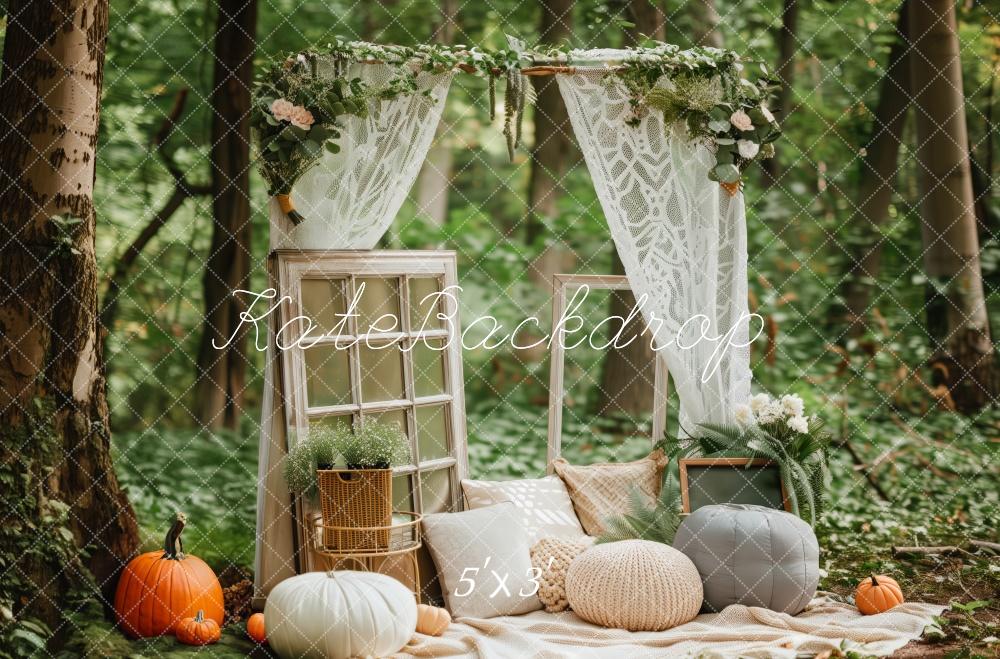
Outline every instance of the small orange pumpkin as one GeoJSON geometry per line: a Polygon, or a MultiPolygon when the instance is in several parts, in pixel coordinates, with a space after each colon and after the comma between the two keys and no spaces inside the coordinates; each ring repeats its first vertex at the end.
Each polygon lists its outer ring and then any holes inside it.
{"type": "Polygon", "coordinates": [[[184,618],[176,627],[176,637],[182,644],[197,646],[209,645],[218,641],[221,636],[221,631],[218,623],[211,619],[206,619],[203,610],[199,610],[194,618],[184,618]]]}
{"type": "Polygon", "coordinates": [[[162,550],[144,553],[130,561],[121,574],[116,590],[114,609],[119,626],[130,637],[154,637],[174,632],[181,619],[193,617],[200,610],[220,627],[223,622],[224,612],[222,588],[214,572],[205,562],[194,556],[184,554],[181,536],[186,520],[184,513],[178,513],[166,536],[162,550]]]}
{"type": "Polygon", "coordinates": [[[857,586],[855,593],[856,606],[863,615],[871,615],[884,612],[889,610],[905,601],[899,584],[893,578],[883,575],[873,575],[865,579],[857,586]]]}
{"type": "Polygon", "coordinates": [[[417,604],[417,620],[416,631],[420,633],[432,636],[441,636],[450,624],[452,620],[449,612],[445,609],[428,605],[417,604]]]}
{"type": "Polygon", "coordinates": [[[264,613],[254,613],[247,621],[246,625],[247,635],[253,640],[259,644],[267,644],[264,613]]]}

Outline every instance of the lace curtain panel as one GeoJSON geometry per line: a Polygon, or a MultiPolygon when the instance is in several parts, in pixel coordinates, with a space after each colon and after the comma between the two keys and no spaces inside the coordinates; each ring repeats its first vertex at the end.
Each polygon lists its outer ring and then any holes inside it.
{"type": "MultiPolygon", "coordinates": [[[[306,219],[296,227],[271,201],[271,248],[336,249],[372,249],[388,229],[406,198],[423,164],[439,123],[452,77],[451,72],[439,75],[423,74],[418,77],[418,91],[379,103],[379,109],[366,118],[346,117],[339,144],[342,150],[336,154],[325,152],[321,160],[304,175],[294,187],[292,197],[297,209],[306,219]]],[[[376,87],[388,83],[395,69],[387,64],[350,64],[347,73],[348,78],[359,77],[376,87]]],[[[319,74],[332,70],[332,63],[320,61],[319,74]]]]}
{"type": "MultiPolygon", "coordinates": [[[[749,398],[751,374],[749,366],[747,290],[747,251],[743,194],[732,197],[707,176],[715,158],[707,146],[690,140],[682,127],[665,127],[661,112],[648,111],[634,128],[625,123],[633,114],[626,88],[598,70],[558,76],[559,88],[635,297],[648,296],[642,311],[666,360],[680,399],[681,434],[693,433],[695,422],[731,423],[733,407],[749,398]]],[[[604,50],[593,58],[607,56],[604,50]]]]}

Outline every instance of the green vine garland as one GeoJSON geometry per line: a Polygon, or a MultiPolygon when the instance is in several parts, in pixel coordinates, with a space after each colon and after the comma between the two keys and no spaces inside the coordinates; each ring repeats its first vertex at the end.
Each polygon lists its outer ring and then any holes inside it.
{"type": "MultiPolygon", "coordinates": [[[[532,88],[521,71],[541,60],[575,66],[583,52],[545,46],[526,51],[518,40],[510,38],[511,48],[493,51],[473,47],[430,45],[412,47],[339,40],[320,50],[292,54],[267,66],[256,82],[251,121],[257,140],[260,170],[284,212],[296,223],[302,219],[292,206],[288,196],[293,186],[326,152],[337,153],[345,116],[365,117],[379,109],[380,102],[419,92],[418,76],[458,70],[488,79],[490,118],[494,118],[497,80],[503,79],[506,85],[503,132],[511,159],[519,143],[525,107],[533,101],[532,88]],[[396,72],[386,84],[376,86],[357,77],[347,78],[348,65],[357,62],[386,64],[396,72]]],[[[715,149],[717,161],[709,176],[735,194],[748,164],[772,156],[780,130],[765,102],[778,83],[764,71],[754,83],[742,77],[743,64],[735,52],[703,47],[681,50],[675,45],[656,43],[649,47],[628,49],[619,64],[605,63],[609,80],[617,80],[628,90],[634,115],[628,123],[636,126],[647,111],[661,111],[668,126],[681,122],[693,138],[707,141],[715,149]]]]}

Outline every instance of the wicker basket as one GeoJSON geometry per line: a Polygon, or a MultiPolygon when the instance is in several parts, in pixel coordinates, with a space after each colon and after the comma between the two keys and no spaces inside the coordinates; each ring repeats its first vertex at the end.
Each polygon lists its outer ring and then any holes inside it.
{"type": "MultiPolygon", "coordinates": [[[[337,527],[390,527],[392,517],[392,469],[334,469],[317,471],[323,525],[337,527]]],[[[323,545],[341,550],[382,549],[389,545],[390,529],[369,529],[355,531],[324,528],[323,545]]]]}

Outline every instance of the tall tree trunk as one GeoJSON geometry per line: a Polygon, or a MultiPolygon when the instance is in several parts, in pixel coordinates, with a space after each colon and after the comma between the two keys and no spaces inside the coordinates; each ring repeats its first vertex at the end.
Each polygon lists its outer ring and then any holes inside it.
{"type": "Polygon", "coordinates": [[[693,40],[696,45],[723,48],[723,38],[719,28],[720,18],[714,0],[689,0],[688,5],[693,28],[693,40]]]}
{"type": "MultiPolygon", "coordinates": [[[[775,116],[780,123],[790,114],[793,98],[793,88],[795,77],[795,57],[798,47],[798,41],[797,32],[798,28],[799,0],[782,0],[782,23],[778,37],[779,54],[775,72],[782,83],[776,101],[775,116]]],[[[762,161],[762,166],[765,174],[764,178],[767,185],[774,185],[780,177],[780,165],[777,156],[762,161]]]]}
{"type": "MultiPolygon", "coordinates": [[[[645,324],[641,315],[631,322],[622,333],[622,337],[643,336],[620,348],[612,346],[607,349],[601,370],[599,394],[595,402],[594,413],[601,415],[623,414],[633,419],[637,419],[652,412],[654,404],[655,353],[652,348],[648,332],[644,334],[645,324]]],[[[629,13],[635,25],[627,31],[627,37],[634,45],[642,34],[650,35],[658,30],[662,32],[665,28],[657,13],[646,11],[650,0],[631,0],[629,13]]],[[[627,318],[637,302],[630,290],[610,295],[608,313],[610,317],[627,318]]],[[[690,8],[694,11],[697,3],[699,12],[704,12],[706,7],[715,15],[716,21],[704,33],[714,30],[718,17],[711,0],[691,4],[690,8]]],[[[620,275],[624,274],[624,267],[612,242],[612,273],[620,275]]],[[[704,17],[700,13],[693,16],[699,24],[704,17]]],[[[613,325],[611,332],[617,331],[618,327],[613,325]]]]}
{"type": "Polygon", "coordinates": [[[245,332],[241,332],[223,349],[214,346],[225,344],[240,325],[240,313],[244,311],[241,299],[232,295],[233,290],[248,288],[251,257],[251,213],[249,193],[250,143],[250,108],[257,13],[257,0],[219,0],[214,47],[215,62],[213,82],[211,142],[211,183],[213,198],[213,236],[203,278],[205,318],[198,359],[197,412],[199,422],[206,428],[237,427],[243,406],[247,364],[245,332]]]}
{"type": "Polygon", "coordinates": [[[910,102],[910,79],[908,11],[908,2],[903,2],[896,25],[897,37],[890,51],[873,120],[871,137],[866,146],[866,152],[861,162],[856,209],[839,244],[843,245],[848,265],[841,291],[845,309],[845,322],[849,324],[849,335],[856,336],[863,334],[873,290],[879,275],[883,241],[880,228],[887,218],[895,186],[899,153],[910,102]]]}
{"type": "MultiPolygon", "coordinates": [[[[573,158],[574,149],[568,115],[554,76],[532,77],[538,93],[534,109],[534,138],[528,192],[528,204],[524,239],[529,246],[541,241],[547,232],[546,225],[557,217],[562,177],[568,164],[573,158]]],[[[528,278],[541,289],[549,290],[553,273],[570,271],[575,265],[575,254],[564,245],[565,236],[551,239],[529,266],[528,278]]],[[[540,41],[547,43],[564,43],[572,37],[573,0],[543,0],[539,33],[540,41]]],[[[533,361],[540,360],[544,354],[544,347],[522,352],[522,358],[533,361]]]]}
{"type": "Polygon", "coordinates": [[[134,513],[118,483],[110,455],[110,433],[97,306],[98,277],[95,250],[94,177],[99,111],[108,23],[108,0],[15,0],[9,3],[0,82],[0,202],[4,210],[0,215],[0,469],[6,501],[0,542],[17,563],[5,566],[0,593],[15,606],[15,615],[37,615],[54,622],[69,590],[87,585],[78,549],[92,549],[82,561],[96,578],[97,588],[113,589],[117,571],[136,549],[139,540],[134,513]],[[60,526],[72,532],[72,541],[59,535],[60,526]]]}
{"type": "MultiPolygon", "coordinates": [[[[626,30],[626,40],[629,45],[638,45],[643,36],[659,41],[665,41],[667,16],[662,5],[662,0],[629,0],[624,9],[625,16],[633,25],[626,30]]],[[[710,3],[714,0],[703,0],[710,3]]]]}
{"type": "Polygon", "coordinates": [[[979,250],[969,157],[960,56],[954,4],[951,0],[920,0],[909,7],[910,32],[915,54],[910,60],[917,130],[918,156],[921,166],[922,218],[925,272],[935,285],[929,292],[928,329],[937,342],[934,364],[936,377],[947,385],[957,408],[964,412],[973,412],[988,404],[996,393],[996,375],[994,349],[990,335],[979,258],[979,250]]]}
{"type": "MultiPolygon", "coordinates": [[[[451,180],[453,157],[452,147],[446,135],[448,131],[448,123],[443,116],[436,132],[434,144],[429,151],[416,183],[416,201],[418,213],[429,220],[436,226],[442,226],[447,218],[449,191],[451,180]]],[[[458,0],[440,0],[441,22],[435,32],[434,41],[440,44],[449,45],[453,43],[457,26],[458,0]]]]}

